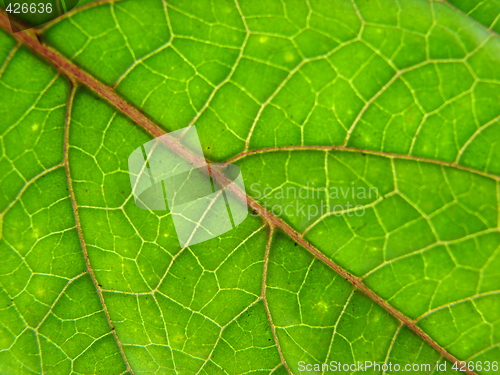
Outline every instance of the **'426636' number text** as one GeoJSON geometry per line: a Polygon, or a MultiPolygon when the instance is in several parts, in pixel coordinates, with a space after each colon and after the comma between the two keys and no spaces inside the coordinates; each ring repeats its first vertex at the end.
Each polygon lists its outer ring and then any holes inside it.
{"type": "Polygon", "coordinates": [[[45,3],[9,3],[6,9],[7,12],[20,14],[21,13],[52,13],[53,8],[51,3],[43,4],[45,3]]]}

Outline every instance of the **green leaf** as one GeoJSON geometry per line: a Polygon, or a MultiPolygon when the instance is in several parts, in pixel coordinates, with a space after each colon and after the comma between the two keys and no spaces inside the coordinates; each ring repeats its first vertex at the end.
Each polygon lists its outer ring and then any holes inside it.
{"type": "MultiPolygon", "coordinates": [[[[388,0],[228,1],[101,0],[80,2],[76,9],[38,29],[12,34],[5,11],[0,11],[0,374],[322,374],[328,370],[305,365],[370,363],[409,366],[413,374],[459,374],[452,364],[467,360],[469,374],[497,374],[500,357],[500,186],[500,40],[498,36],[499,2],[486,0],[474,5],[469,1],[388,0]],[[149,211],[138,208],[131,193],[127,161],[131,152],[154,137],[195,124],[208,161],[236,163],[242,170],[253,214],[235,229],[209,241],[180,249],[169,211],[149,211]]],[[[376,368],[366,373],[395,374],[397,370],[376,368]]],[[[351,367],[338,373],[364,373],[351,367]]]]}
{"type": "Polygon", "coordinates": [[[493,30],[498,33],[500,30],[500,24],[498,14],[498,10],[500,6],[500,2],[497,0],[485,1],[457,0],[452,0],[449,2],[469,16],[475,19],[487,27],[493,30]]]}

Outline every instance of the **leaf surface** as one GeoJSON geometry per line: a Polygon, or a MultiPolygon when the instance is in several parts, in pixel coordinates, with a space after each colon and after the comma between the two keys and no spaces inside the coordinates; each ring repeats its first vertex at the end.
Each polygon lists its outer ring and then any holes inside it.
{"type": "MultiPolygon", "coordinates": [[[[413,369],[414,374],[459,374],[451,368],[454,360],[481,362],[484,368],[470,367],[468,373],[495,374],[484,362],[499,361],[500,281],[499,185],[500,173],[500,115],[498,1],[483,1],[474,9],[468,1],[447,3],[423,0],[329,1],[196,1],[127,0],[121,1],[80,1],[78,8],[36,31],[43,45],[30,33],[9,33],[4,12],[0,13],[0,184],[0,374],[321,374],[325,369],[302,369],[301,363],[353,363],[371,361],[404,365],[429,364],[433,370],[413,369]],[[131,194],[127,161],[131,152],[157,135],[196,124],[207,160],[235,163],[241,168],[254,214],[232,231],[210,241],[180,249],[169,212],[139,210],[131,194]],[[320,211],[326,201],[331,211],[320,211]],[[447,370],[434,369],[437,362],[447,370]]],[[[374,370],[376,374],[396,374],[395,370],[374,370]]]]}

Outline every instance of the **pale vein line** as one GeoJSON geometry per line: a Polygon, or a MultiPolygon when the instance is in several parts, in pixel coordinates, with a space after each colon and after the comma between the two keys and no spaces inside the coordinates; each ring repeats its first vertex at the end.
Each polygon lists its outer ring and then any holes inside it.
{"type": "MultiPolygon", "coordinates": [[[[397,340],[399,334],[403,326],[403,324],[401,323],[396,330],[392,338],[389,348],[388,348],[386,356],[384,360],[384,363],[389,363],[389,360],[392,353],[392,351],[397,340]]],[[[387,375],[387,371],[385,370],[384,370],[382,375],[387,375]]]]}
{"type": "Polygon", "coordinates": [[[96,7],[105,4],[112,4],[123,0],[95,0],[93,2],[76,7],[53,20],[46,23],[41,26],[34,28],[34,29],[37,34],[41,34],[48,29],[58,23],[66,19],[70,18],[75,14],[90,8],[96,7]]]}
{"type": "Polygon", "coordinates": [[[21,198],[25,191],[34,183],[42,177],[50,173],[55,170],[65,166],[61,163],[47,169],[35,176],[25,183],[23,187],[18,193],[16,196],[4,210],[0,213],[0,217],[5,215],[21,198]]]}
{"type": "MultiPolygon", "coordinates": [[[[68,280],[67,279],[67,283],[60,292],[59,294],[50,307],[44,317],[40,320],[39,324],[35,327],[35,331],[36,331],[38,335],[38,331],[41,327],[45,321],[50,315],[60,299],[64,294],[65,292],[72,283],[84,275],[88,273],[86,269],[85,271],[79,274],[68,280]]],[[[48,275],[51,276],[53,275],[48,275]]]]}
{"type": "Polygon", "coordinates": [[[0,68],[0,77],[1,79],[10,62],[11,61],[21,45],[22,44],[17,43],[12,49],[7,56],[4,62],[0,68]]]}
{"type": "MultiPolygon", "coordinates": [[[[340,322],[345,313],[348,308],[352,298],[354,296],[356,289],[353,288],[353,289],[348,297],[345,301],[341,311],[334,325],[328,350],[326,357],[326,359],[330,358],[331,352],[333,345],[334,339],[337,334],[337,330],[340,322]]],[[[325,375],[323,370],[321,375],[325,375]]]]}
{"type": "MultiPolygon", "coordinates": [[[[219,89],[230,81],[233,75],[236,70],[237,64],[233,64],[233,66],[230,71],[225,78],[214,87],[211,93],[208,98],[205,102],[202,107],[190,122],[189,127],[196,123],[210,105],[219,89]]],[[[240,51],[235,61],[240,61],[243,56],[244,50],[247,43],[250,35],[250,31],[247,25],[243,14],[237,1],[235,1],[235,5],[237,8],[245,28],[245,36],[241,46],[240,51]]]]}
{"type": "Polygon", "coordinates": [[[447,303],[436,308],[430,310],[415,319],[419,321],[428,316],[438,311],[467,302],[484,297],[496,295],[500,295],[500,290],[494,290],[496,291],[492,291],[480,293],[458,300],[447,303]]]}
{"type": "MultiPolygon", "coordinates": [[[[486,31],[492,35],[500,35],[491,27],[493,27],[494,21],[489,27],[470,15],[470,14],[475,8],[470,11],[469,13],[465,13],[464,11],[453,4],[446,0],[440,0],[441,3],[446,4],[449,8],[466,17],[472,22],[479,26],[486,31]]],[[[435,0],[433,1],[437,1],[439,0],[435,0]]]]}
{"type": "Polygon", "coordinates": [[[485,124],[477,128],[476,130],[463,145],[459,150],[456,157],[455,162],[456,163],[458,163],[464,154],[467,150],[467,149],[478,136],[486,129],[494,124],[498,123],[500,116],[497,116],[489,121],[485,124]]]}
{"type": "Polygon", "coordinates": [[[206,365],[211,361],[218,366],[217,362],[212,361],[212,357],[219,343],[222,339],[222,337],[224,330],[232,324],[232,323],[237,321],[239,317],[240,317],[247,312],[254,306],[259,302],[260,302],[262,298],[260,297],[258,298],[257,298],[227,323],[223,326],[220,329],[220,331],[215,343],[214,344],[211,351],[206,359],[196,374],[200,374],[206,365]]]}

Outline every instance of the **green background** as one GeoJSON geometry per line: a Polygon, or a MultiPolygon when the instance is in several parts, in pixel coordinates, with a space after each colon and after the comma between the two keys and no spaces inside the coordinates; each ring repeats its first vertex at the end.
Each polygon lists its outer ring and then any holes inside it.
{"type": "MultiPolygon", "coordinates": [[[[500,170],[499,1],[484,1],[372,0],[202,1],[123,0],[119,1],[80,1],[78,8],[37,30],[40,39],[115,91],[167,132],[195,124],[207,159],[216,162],[233,161],[241,168],[247,186],[298,188],[314,182],[319,187],[377,187],[379,196],[355,201],[366,208],[365,216],[327,215],[309,218],[299,214],[278,217],[329,259],[353,275],[417,325],[445,351],[463,361],[500,361],[500,241],[499,224],[500,170]]],[[[133,202],[126,163],[130,153],[152,137],[113,106],[80,84],[73,83],[7,32],[0,29],[0,374],[298,374],[298,363],[374,361],[404,364],[446,362],[439,352],[281,230],[271,231],[262,218],[249,216],[240,226],[220,237],[181,250],[168,212],[141,211],[133,202]]],[[[259,201],[267,205],[285,205],[295,200],[270,196],[259,201]]],[[[318,197],[302,203],[320,204],[318,197]]],[[[476,370],[480,374],[492,374],[496,371],[476,370]]]]}

